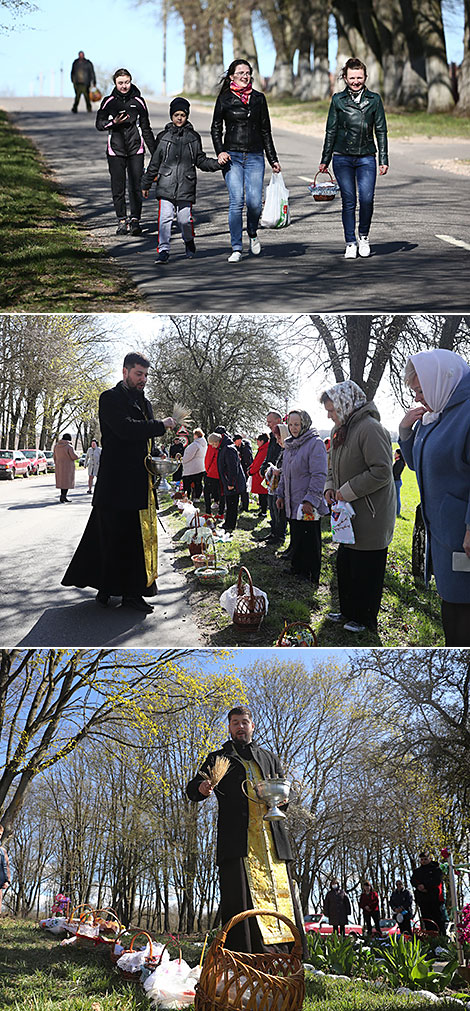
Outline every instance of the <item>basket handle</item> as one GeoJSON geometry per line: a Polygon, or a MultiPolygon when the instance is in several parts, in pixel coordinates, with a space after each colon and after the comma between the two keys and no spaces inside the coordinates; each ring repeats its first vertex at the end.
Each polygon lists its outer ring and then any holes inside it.
{"type": "Polygon", "coordinates": [[[98,914],[103,913],[112,914],[110,918],[114,920],[117,924],[120,929],[120,934],[125,929],[123,925],[120,921],[118,916],[114,909],[110,907],[102,907],[95,910],[94,914],[95,920],[98,918],[98,914]]]}
{"type": "Polygon", "coordinates": [[[254,592],[253,583],[251,575],[249,571],[245,566],[241,566],[238,574],[237,585],[237,596],[242,596],[243,592],[242,573],[245,573],[247,578],[249,588],[250,600],[251,605],[254,600],[254,592]]]}
{"type": "Polygon", "coordinates": [[[289,927],[294,937],[294,945],[291,954],[297,956],[302,959],[303,952],[300,933],[296,925],[285,915],[271,909],[250,909],[241,912],[232,917],[221,929],[213,942],[214,951],[223,947],[226,940],[227,935],[231,928],[237,925],[245,919],[255,916],[275,916],[289,927]]]}
{"type": "Polygon", "coordinates": [[[142,935],[147,938],[150,945],[150,958],[153,954],[153,949],[152,940],[151,936],[144,930],[140,930],[135,934],[133,936],[130,943],[129,952],[134,952],[134,942],[136,938],[142,935]]]}
{"type": "Polygon", "coordinates": [[[298,621],[296,622],[286,623],[284,628],[276,643],[277,646],[281,646],[284,637],[287,632],[291,629],[295,627],[300,627],[308,629],[313,636],[314,642],[315,647],[318,647],[318,640],[315,632],[311,626],[306,622],[298,621]]]}
{"type": "Polygon", "coordinates": [[[328,168],[326,171],[321,173],[318,170],[314,178],[313,185],[316,185],[316,183],[318,175],[328,175],[330,179],[330,182],[333,183],[334,181],[333,177],[328,168]]]}
{"type": "MultiPolygon", "coordinates": [[[[73,919],[75,913],[78,913],[78,910],[84,907],[84,910],[88,910],[89,913],[94,913],[93,907],[89,903],[83,902],[72,908],[68,917],[67,922],[71,922],[73,919]]],[[[81,919],[81,915],[77,918],[81,919]]]]}

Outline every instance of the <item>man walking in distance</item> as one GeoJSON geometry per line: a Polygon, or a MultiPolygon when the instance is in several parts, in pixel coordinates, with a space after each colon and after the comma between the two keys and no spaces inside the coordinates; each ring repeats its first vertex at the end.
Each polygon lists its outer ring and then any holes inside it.
{"type": "Polygon", "coordinates": [[[156,595],[157,560],[158,552],[156,507],[152,479],[145,466],[145,459],[151,448],[153,437],[163,435],[167,428],[174,428],[174,420],[170,416],[162,421],[154,420],[152,408],[143,391],[147,381],[149,362],[143,355],[132,351],[124,359],[123,380],[99,397],[99,418],[102,436],[102,449],[91,514],[82,538],[62,581],[62,585],[91,586],[98,590],[96,600],[106,607],[111,596],[122,596],[122,604],[148,614],[154,609],[142,598],[156,595]]]}
{"type": "MultiPolygon", "coordinates": [[[[230,767],[215,790],[218,802],[217,859],[219,870],[222,924],[243,910],[257,908],[272,909],[286,915],[295,922],[304,937],[303,920],[289,866],[292,856],[284,821],[264,821],[266,806],[255,801],[254,784],[269,776],[283,775],[280,761],[274,754],[253,742],[254,723],[250,710],[242,705],[228,712],[229,739],[220,750],[209,754],[201,766],[201,772],[206,773],[213,767],[217,756],[229,758],[230,767]],[[250,799],[245,796],[241,786],[245,783],[250,799]]],[[[285,946],[292,942],[292,935],[287,925],[273,916],[248,918],[229,931],[226,946],[233,950],[249,952],[288,950],[285,946]]],[[[187,786],[187,794],[192,801],[201,802],[215,791],[199,771],[187,786]]]]}
{"type": "Polygon", "coordinates": [[[93,64],[90,60],[86,59],[83,51],[79,51],[78,58],[73,61],[71,72],[71,79],[74,87],[75,97],[71,112],[76,114],[81,95],[85,97],[87,112],[92,112],[92,108],[89,95],[90,88],[96,86],[96,79],[93,64]]]}

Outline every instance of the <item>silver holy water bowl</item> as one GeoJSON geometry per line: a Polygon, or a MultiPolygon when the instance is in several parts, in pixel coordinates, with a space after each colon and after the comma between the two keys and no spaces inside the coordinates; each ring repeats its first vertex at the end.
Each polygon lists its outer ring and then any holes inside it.
{"type": "Polygon", "coordinates": [[[155,456],[148,454],[145,458],[144,462],[148,472],[155,477],[167,477],[175,473],[181,462],[181,458],[172,459],[163,457],[155,456]]]}
{"type": "Polygon", "coordinates": [[[291,782],[282,776],[269,777],[256,783],[254,788],[258,798],[264,803],[268,805],[269,810],[263,816],[264,820],[275,821],[285,819],[286,815],[279,809],[279,805],[288,801],[291,786],[291,782]]]}

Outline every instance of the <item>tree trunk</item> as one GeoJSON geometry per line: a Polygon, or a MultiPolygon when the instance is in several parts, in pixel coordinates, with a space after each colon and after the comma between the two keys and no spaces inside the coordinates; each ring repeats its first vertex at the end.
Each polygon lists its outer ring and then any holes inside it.
{"type": "Polygon", "coordinates": [[[252,15],[254,7],[254,0],[247,0],[242,4],[238,0],[234,0],[229,9],[228,14],[229,23],[232,30],[234,59],[245,59],[252,65],[255,72],[255,78],[258,74],[258,62],[256,46],[252,26],[252,15]]]}
{"type": "Polygon", "coordinates": [[[464,115],[468,116],[470,113],[470,0],[465,0],[465,20],[464,43],[464,57],[458,73],[458,102],[456,108],[456,112],[460,115],[464,115]]]}
{"type": "Polygon", "coordinates": [[[430,114],[453,111],[454,103],[447,59],[441,8],[441,0],[415,0],[414,5],[416,29],[422,41],[425,63],[426,78],[428,91],[428,101],[427,110],[430,114]]]}

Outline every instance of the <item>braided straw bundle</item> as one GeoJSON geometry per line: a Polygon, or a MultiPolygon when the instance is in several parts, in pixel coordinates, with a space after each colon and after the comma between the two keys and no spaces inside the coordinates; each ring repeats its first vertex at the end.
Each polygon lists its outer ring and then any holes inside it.
{"type": "Polygon", "coordinates": [[[217,756],[213,766],[207,773],[200,770],[200,774],[204,780],[208,781],[213,788],[215,788],[225,775],[230,767],[230,761],[228,758],[221,756],[217,756]]]}

